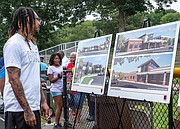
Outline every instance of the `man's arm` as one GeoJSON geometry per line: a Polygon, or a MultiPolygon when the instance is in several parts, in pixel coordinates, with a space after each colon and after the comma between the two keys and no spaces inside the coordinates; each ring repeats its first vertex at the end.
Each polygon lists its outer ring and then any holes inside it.
{"type": "Polygon", "coordinates": [[[3,97],[3,93],[5,82],[5,78],[0,78],[0,88],[1,94],[3,97]]]}
{"type": "Polygon", "coordinates": [[[24,91],[22,84],[20,80],[20,74],[21,70],[19,68],[13,67],[9,67],[8,66],[7,71],[9,77],[9,81],[11,85],[16,98],[19,103],[23,109],[24,111],[24,117],[26,124],[30,126],[34,126],[36,123],[36,119],[34,114],[31,110],[29,105],[25,96],[24,91]]]}
{"type": "Polygon", "coordinates": [[[46,99],[42,89],[42,86],[40,90],[41,94],[41,104],[46,103],[46,99]]]}

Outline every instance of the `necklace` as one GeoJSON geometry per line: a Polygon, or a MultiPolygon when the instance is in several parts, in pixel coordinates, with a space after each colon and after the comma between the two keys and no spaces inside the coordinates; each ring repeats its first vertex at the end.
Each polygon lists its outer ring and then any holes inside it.
{"type": "Polygon", "coordinates": [[[27,43],[30,50],[31,50],[31,47],[28,40],[27,39],[27,43]]]}

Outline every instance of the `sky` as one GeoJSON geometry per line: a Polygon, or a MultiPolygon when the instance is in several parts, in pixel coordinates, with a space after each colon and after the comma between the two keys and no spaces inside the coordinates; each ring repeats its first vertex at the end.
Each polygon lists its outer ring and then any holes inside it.
{"type": "MultiPolygon", "coordinates": [[[[160,36],[160,35],[163,36],[168,36],[170,38],[175,38],[176,34],[177,27],[177,23],[172,23],[174,24],[164,25],[151,28],[147,28],[140,30],[134,30],[133,32],[131,31],[126,32],[122,33],[125,35],[123,35],[126,39],[130,38],[131,39],[136,39],[141,36],[145,34],[149,34],[153,33],[153,37],[160,36]]],[[[121,32],[120,34],[122,34],[121,32]]]]}
{"type": "MultiPolygon", "coordinates": [[[[171,6],[166,9],[173,9],[180,13],[180,0],[177,0],[177,2],[173,2],[173,4],[171,4],[171,6]]],[[[155,2],[152,0],[151,0],[154,5],[155,5],[155,2]]]]}

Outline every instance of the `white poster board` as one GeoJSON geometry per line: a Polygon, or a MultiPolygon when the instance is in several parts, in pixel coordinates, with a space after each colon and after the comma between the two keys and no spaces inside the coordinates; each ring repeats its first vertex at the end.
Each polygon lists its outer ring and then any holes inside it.
{"type": "Polygon", "coordinates": [[[81,92],[99,94],[103,94],[104,92],[104,88],[105,84],[106,74],[110,49],[112,37],[112,35],[107,35],[105,36],[100,37],[84,40],[80,41],[78,45],[75,67],[74,72],[74,76],[72,86],[72,90],[78,91],[81,92]]]}
{"type": "Polygon", "coordinates": [[[169,103],[172,85],[173,73],[177,46],[179,31],[179,22],[174,22],[172,23],[165,24],[158,26],[150,27],[132,31],[120,33],[116,34],[116,40],[115,44],[112,64],[111,71],[110,81],[108,91],[108,96],[112,96],[124,98],[141,100],[152,101],[156,102],[169,103]]]}

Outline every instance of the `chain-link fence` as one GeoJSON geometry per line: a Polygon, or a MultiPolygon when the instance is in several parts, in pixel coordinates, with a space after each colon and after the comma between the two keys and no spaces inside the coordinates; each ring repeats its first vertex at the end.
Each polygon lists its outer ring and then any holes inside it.
{"type": "MultiPolygon", "coordinates": [[[[79,93],[78,98],[72,99],[72,93],[67,92],[67,98],[68,107],[66,111],[68,112],[68,122],[72,123],[72,128],[81,129],[90,129],[94,128],[99,129],[172,129],[172,128],[176,129],[180,129],[180,116],[177,111],[177,105],[179,96],[180,78],[174,78],[173,80],[172,89],[171,100],[169,104],[160,103],[156,102],[141,101],[135,100],[123,99],[115,97],[109,97],[105,95],[94,95],[83,93],[79,93]],[[79,101],[74,110],[73,107],[74,101],[79,101]]],[[[180,45],[178,45],[178,49],[177,51],[175,67],[180,67],[180,45]]],[[[69,48],[66,52],[66,54],[77,50],[69,48]],[[73,51],[67,51],[71,49],[73,51]]],[[[51,98],[51,107],[55,108],[51,98]]],[[[76,48],[76,46],[72,48],[76,48]]],[[[44,55],[48,55],[47,53],[44,55]]]]}
{"type": "MultiPolygon", "coordinates": [[[[177,111],[177,103],[179,95],[180,78],[175,78],[173,82],[172,101],[168,104],[159,103],[155,102],[141,101],[134,100],[124,99],[113,97],[109,97],[105,95],[95,95],[83,93],[78,93],[79,98],[75,100],[72,98],[72,94],[68,93],[67,95],[68,99],[67,98],[68,106],[67,110],[68,114],[68,122],[72,124],[72,128],[79,129],[94,129],[92,128],[101,129],[173,129],[171,128],[179,129],[180,127],[179,118],[178,120],[179,115],[177,111]],[[74,101],[78,101],[76,107],[73,107],[74,101]],[[80,107],[83,99],[83,105],[80,107]]],[[[51,106],[55,110],[54,104],[51,97],[51,106]]],[[[65,122],[62,117],[62,122],[65,122]]],[[[74,96],[77,93],[73,93],[74,96]]]]}
{"type": "MultiPolygon", "coordinates": [[[[109,97],[105,95],[95,95],[83,93],[79,93],[78,96],[81,98],[72,98],[72,93],[67,92],[67,100],[68,106],[67,110],[68,114],[68,122],[72,123],[72,128],[81,129],[90,129],[94,128],[99,129],[167,129],[176,128],[176,129],[180,128],[180,124],[178,120],[179,115],[177,111],[177,103],[179,95],[180,78],[174,78],[173,83],[172,94],[172,98],[170,104],[166,104],[154,102],[142,101],[124,99],[113,97],[109,97]],[[72,106],[75,102],[76,100],[76,106],[74,107],[72,106]],[[83,103],[82,108],[81,103],[83,103]]],[[[55,110],[54,104],[51,98],[51,106],[55,110]]],[[[73,93],[74,95],[78,93],[73,93]]]]}

